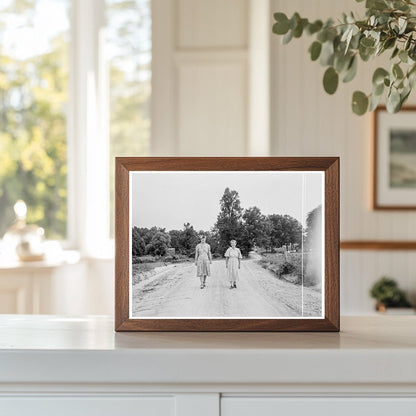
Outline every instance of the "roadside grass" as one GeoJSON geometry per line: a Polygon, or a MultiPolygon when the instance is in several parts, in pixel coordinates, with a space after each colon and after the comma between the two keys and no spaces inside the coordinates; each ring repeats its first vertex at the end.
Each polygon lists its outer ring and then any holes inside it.
{"type": "Polygon", "coordinates": [[[133,285],[149,278],[151,274],[147,273],[152,271],[156,268],[170,265],[171,264],[191,262],[194,260],[186,256],[181,255],[167,256],[153,256],[148,255],[144,256],[132,256],[132,281],[133,285]]]}
{"type": "Polygon", "coordinates": [[[275,276],[280,279],[296,284],[302,284],[302,255],[299,253],[287,253],[286,257],[284,253],[262,253],[262,258],[258,262],[263,268],[272,271],[275,276]]]}

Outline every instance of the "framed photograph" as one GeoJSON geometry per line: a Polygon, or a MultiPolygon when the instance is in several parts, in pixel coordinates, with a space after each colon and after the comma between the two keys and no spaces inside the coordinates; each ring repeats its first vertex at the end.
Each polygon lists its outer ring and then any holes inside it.
{"type": "Polygon", "coordinates": [[[133,158],[116,158],[116,193],[115,331],[339,331],[339,159],[335,157],[289,158],[272,157],[234,158],[133,158]]]}
{"type": "Polygon", "coordinates": [[[385,107],[380,107],[374,113],[374,143],[373,208],[389,210],[411,210],[416,209],[416,107],[405,107],[399,113],[393,114],[388,113],[385,107]]]}

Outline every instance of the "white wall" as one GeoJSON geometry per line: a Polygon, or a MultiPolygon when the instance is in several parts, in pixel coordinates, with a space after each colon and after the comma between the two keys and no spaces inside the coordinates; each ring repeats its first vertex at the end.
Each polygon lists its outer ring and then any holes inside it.
{"type": "Polygon", "coordinates": [[[249,0],[153,0],[153,61],[152,66],[153,92],[152,119],[152,154],[157,155],[208,156],[244,155],[247,151],[248,101],[248,47],[249,43],[248,22],[249,0]]]}
{"type": "MultiPolygon", "coordinates": [[[[307,50],[312,40],[308,37],[293,40],[289,45],[282,45],[279,37],[272,35],[272,80],[271,91],[272,103],[271,146],[273,155],[286,156],[303,156],[332,155],[341,157],[341,240],[416,240],[416,212],[404,212],[372,211],[370,206],[372,163],[371,145],[372,139],[371,114],[360,117],[353,115],[350,108],[352,91],[359,89],[370,93],[372,72],[376,66],[382,64],[382,58],[370,63],[359,63],[357,78],[348,84],[341,84],[335,96],[328,96],[322,89],[322,77],[325,69],[315,62],[311,63],[307,50]]],[[[415,252],[361,251],[341,251],[341,309],[344,314],[364,313],[371,311],[373,303],[368,296],[368,290],[374,280],[385,274],[389,274],[398,280],[401,286],[416,295],[415,252]]],[[[310,19],[342,16],[342,12],[357,11],[363,16],[363,5],[350,0],[272,0],[272,12],[281,11],[291,15],[295,11],[310,19]]]]}

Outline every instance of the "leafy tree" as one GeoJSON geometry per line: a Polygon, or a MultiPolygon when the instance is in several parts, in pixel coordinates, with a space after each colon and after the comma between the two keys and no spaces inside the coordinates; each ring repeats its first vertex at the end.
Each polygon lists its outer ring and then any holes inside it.
{"type": "Polygon", "coordinates": [[[132,254],[135,256],[143,256],[145,253],[146,248],[146,244],[144,239],[138,227],[133,227],[132,234],[132,254]]]}
{"type": "Polygon", "coordinates": [[[242,232],[242,218],[243,210],[240,201],[238,192],[234,190],[230,190],[227,186],[220,201],[220,211],[217,217],[217,221],[214,227],[218,230],[219,242],[219,249],[223,254],[229,246],[230,239],[236,239],[240,243],[242,232]]]}
{"type": "Polygon", "coordinates": [[[149,254],[159,256],[165,256],[170,245],[170,237],[168,233],[161,231],[157,231],[153,236],[149,244],[146,245],[146,254],[149,254]]]}
{"type": "Polygon", "coordinates": [[[185,223],[184,226],[182,233],[181,240],[181,244],[184,254],[188,255],[192,255],[195,251],[195,248],[199,241],[198,234],[190,223],[185,223]]]}
{"type": "Polygon", "coordinates": [[[268,216],[269,224],[270,222],[270,245],[273,247],[280,247],[283,245],[292,243],[293,244],[300,244],[302,241],[302,226],[299,221],[292,217],[288,215],[273,214],[268,216]]]}
{"type": "Polygon", "coordinates": [[[18,17],[20,24],[29,28],[33,23],[34,3],[27,1],[15,0],[0,8],[0,211],[0,235],[3,234],[14,218],[12,208],[17,199],[24,199],[28,207],[27,221],[45,227],[47,238],[64,238],[66,234],[67,208],[66,176],[67,172],[66,157],[66,115],[68,84],[68,42],[64,31],[51,40],[49,50],[37,55],[26,57],[5,49],[4,38],[18,17]]]}
{"type": "Polygon", "coordinates": [[[190,223],[185,223],[183,230],[174,230],[168,231],[171,239],[171,247],[173,247],[177,253],[184,254],[190,256],[194,254],[195,248],[199,241],[198,234],[190,223]]]}
{"type": "Polygon", "coordinates": [[[253,246],[262,246],[264,247],[268,245],[268,225],[267,218],[263,215],[258,207],[252,207],[245,210],[242,217],[243,219],[243,230],[242,241],[240,245],[243,249],[247,253],[255,247],[253,246]]]}
{"type": "Polygon", "coordinates": [[[212,227],[209,231],[205,233],[207,242],[210,244],[211,249],[211,253],[216,257],[222,257],[225,253],[222,251],[220,238],[218,230],[214,227],[212,227]]]}
{"type": "Polygon", "coordinates": [[[171,230],[169,231],[170,241],[170,246],[175,249],[175,252],[178,253],[182,254],[182,250],[181,241],[182,230],[171,230]]]}

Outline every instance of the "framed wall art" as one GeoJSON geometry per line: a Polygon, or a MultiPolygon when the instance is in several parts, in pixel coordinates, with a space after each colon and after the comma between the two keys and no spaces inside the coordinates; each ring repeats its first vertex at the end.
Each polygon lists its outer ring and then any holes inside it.
{"type": "Polygon", "coordinates": [[[384,106],[376,109],[373,116],[374,134],[373,163],[374,167],[373,184],[373,208],[389,210],[411,210],[416,209],[416,107],[405,107],[397,114],[389,114],[384,106]]]}
{"type": "Polygon", "coordinates": [[[293,158],[267,157],[241,158],[133,158],[116,158],[116,198],[115,331],[339,331],[339,159],[335,157],[293,158]]]}

